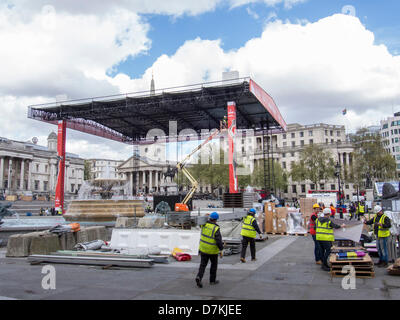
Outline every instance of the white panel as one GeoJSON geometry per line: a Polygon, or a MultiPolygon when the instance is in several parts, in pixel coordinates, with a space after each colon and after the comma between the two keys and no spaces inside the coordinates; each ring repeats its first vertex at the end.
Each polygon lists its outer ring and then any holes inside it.
{"type": "Polygon", "coordinates": [[[127,248],[152,248],[156,247],[160,249],[162,254],[170,254],[174,248],[179,248],[184,252],[193,255],[198,255],[198,251],[200,236],[200,231],[196,230],[179,230],[157,229],[113,229],[110,246],[114,249],[127,248]]]}

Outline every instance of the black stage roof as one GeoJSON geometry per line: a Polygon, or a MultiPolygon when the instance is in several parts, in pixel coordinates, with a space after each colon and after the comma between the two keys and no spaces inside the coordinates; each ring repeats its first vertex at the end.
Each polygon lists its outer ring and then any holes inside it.
{"type": "Polygon", "coordinates": [[[146,141],[146,134],[152,129],[162,129],[166,137],[170,135],[169,121],[176,121],[178,134],[182,129],[193,129],[199,134],[205,129],[219,128],[219,123],[227,113],[227,102],[235,101],[237,109],[237,129],[252,129],[256,131],[275,130],[286,131],[286,125],[273,99],[258,85],[250,78],[239,79],[163,89],[158,90],[152,93],[148,91],[119,95],[83,99],[29,106],[28,111],[28,118],[55,124],[60,120],[66,120],[68,128],[127,143],[138,143],[146,141]]]}

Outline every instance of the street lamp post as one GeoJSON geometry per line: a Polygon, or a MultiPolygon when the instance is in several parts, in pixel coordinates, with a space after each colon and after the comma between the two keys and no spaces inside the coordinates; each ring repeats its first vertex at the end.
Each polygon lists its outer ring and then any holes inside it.
{"type": "Polygon", "coordinates": [[[341,166],[339,162],[337,162],[337,164],[335,166],[335,176],[337,176],[338,180],[338,203],[341,207],[342,204],[341,197],[341,185],[340,178],[341,166]]]}

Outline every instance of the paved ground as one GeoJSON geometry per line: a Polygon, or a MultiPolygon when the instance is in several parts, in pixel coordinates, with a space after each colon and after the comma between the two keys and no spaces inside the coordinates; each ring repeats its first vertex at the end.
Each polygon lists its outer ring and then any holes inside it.
{"type": "Polygon", "coordinates": [[[5,258],[5,249],[0,250],[0,299],[24,299],[65,300],[74,299],[83,300],[88,299],[145,300],[172,300],[181,299],[185,300],[234,299],[242,300],[249,299],[294,299],[298,300],[323,299],[331,300],[342,299],[400,299],[400,277],[386,275],[385,269],[375,268],[376,278],[368,279],[356,279],[356,290],[343,290],[341,283],[343,278],[333,278],[314,263],[312,255],[313,251],[313,243],[311,237],[271,236],[269,240],[257,243],[258,262],[240,263],[238,255],[224,257],[220,262],[218,277],[221,282],[216,286],[209,286],[208,281],[208,267],[205,274],[203,289],[197,288],[194,281],[197,272],[199,257],[194,257],[192,262],[178,262],[173,260],[167,265],[156,264],[153,268],[115,269],[104,270],[100,267],[68,265],[56,264],[56,289],[44,290],[41,285],[44,275],[42,271],[43,265],[30,265],[25,258],[5,258]]]}

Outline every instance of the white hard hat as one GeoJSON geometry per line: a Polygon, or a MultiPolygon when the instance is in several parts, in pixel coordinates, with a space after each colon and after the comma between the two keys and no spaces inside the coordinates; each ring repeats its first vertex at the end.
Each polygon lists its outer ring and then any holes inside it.
{"type": "Polygon", "coordinates": [[[377,204],[374,208],[374,212],[375,214],[381,212],[382,211],[382,207],[378,205],[377,204]]]}
{"type": "Polygon", "coordinates": [[[323,213],[324,215],[331,214],[331,210],[329,208],[325,208],[324,210],[323,208],[323,213]]]}

